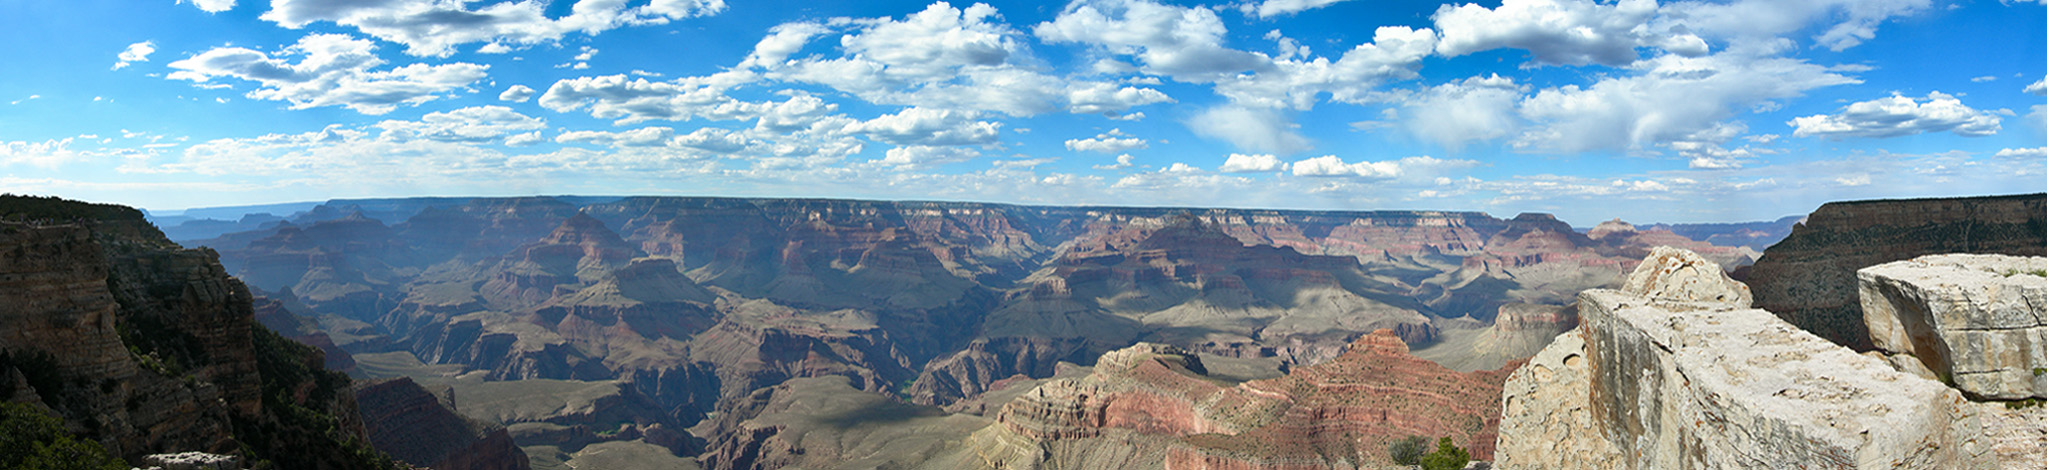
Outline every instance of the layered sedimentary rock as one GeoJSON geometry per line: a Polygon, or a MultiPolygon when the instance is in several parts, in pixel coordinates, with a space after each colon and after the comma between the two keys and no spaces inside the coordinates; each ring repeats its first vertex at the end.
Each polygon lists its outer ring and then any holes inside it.
{"type": "MultiPolygon", "coordinates": [[[[1034,385],[1058,373],[1058,363],[1091,364],[1098,355],[1141,341],[1159,342],[1268,368],[1301,368],[1336,360],[1354,340],[1380,328],[1416,346],[1445,340],[1439,321],[1480,328],[1502,315],[1508,325],[1488,336],[1487,369],[1521,357],[1568,324],[1567,316],[1533,306],[1561,304],[1586,287],[1615,285],[1651,243],[1680,243],[1668,233],[1605,231],[1595,240],[1544,214],[1527,214],[1505,221],[1481,213],[1411,211],[1335,212],[1103,207],[1039,207],[973,203],[648,197],[619,199],[533,198],[435,200],[412,204],[339,201],[254,233],[219,238],[228,266],[272,292],[294,291],[342,349],[356,354],[411,355],[437,374],[476,373],[491,381],[540,380],[619,384],[653,401],[676,424],[690,425],[709,415],[739,415],[744,397],[792,380],[843,377],[854,390],[986,416],[999,411],[1016,384],[1034,385]]],[[[518,439],[560,435],[578,447],[613,435],[564,431],[576,425],[506,422],[518,439]]],[[[373,373],[408,373],[386,362],[373,373]]],[[[536,466],[555,454],[535,451],[536,466]]]]}
{"type": "Polygon", "coordinates": [[[1617,218],[1599,224],[1586,233],[1587,237],[1612,247],[1616,251],[1641,257],[1654,247],[1668,247],[1685,249],[1727,268],[1751,264],[1762,255],[1759,247],[1751,247],[1741,243],[1716,243],[1708,241],[1703,237],[1691,238],[1662,227],[1641,228],[1617,218]]]}
{"type": "Polygon", "coordinates": [[[1349,257],[1304,255],[1291,248],[1246,245],[1217,226],[1191,217],[1180,217],[1154,228],[1133,227],[1106,237],[1128,241],[1075,248],[1032,277],[984,321],[983,333],[992,337],[1080,338],[1099,352],[1140,340],[1181,345],[1224,355],[1279,356],[1290,362],[1310,364],[1333,358],[1351,338],[1381,328],[1407,333],[1411,341],[1422,342],[1434,335],[1428,318],[1415,310],[1424,307],[1410,299],[1381,295],[1376,281],[1349,257]]]}
{"type": "Polygon", "coordinates": [[[1651,282],[1624,291],[1592,290],[1580,294],[1582,329],[1559,338],[1510,379],[1503,400],[1498,467],[1519,469],[1616,468],[1996,468],[2000,460],[1984,436],[1983,409],[1941,384],[1896,371],[1881,360],[1857,354],[1805,332],[1764,311],[1725,302],[1691,300],[1699,298],[1736,298],[1739,291],[1728,289],[1716,293],[1651,282]]]}
{"type": "MultiPolygon", "coordinates": [[[[913,403],[932,405],[960,403],[964,399],[981,395],[1001,381],[1016,378],[1051,377],[1060,362],[1083,363],[1087,350],[1085,340],[1069,338],[1004,337],[977,339],[953,356],[931,360],[905,393],[913,403]]],[[[971,410],[949,407],[953,410],[981,414],[989,410],[977,408],[971,410]]]]}
{"type": "Polygon", "coordinates": [[[361,448],[364,432],[343,374],[324,371],[319,350],[290,341],[256,324],[249,290],[225,272],[210,249],[180,249],[147,224],[135,209],[42,198],[0,196],[0,219],[40,220],[33,224],[0,222],[0,305],[0,377],[7,377],[0,391],[8,399],[41,403],[66,420],[67,426],[131,462],[156,453],[196,451],[238,455],[242,462],[312,469],[369,468],[378,454],[361,448]]]}
{"type": "Polygon", "coordinates": [[[1773,221],[1760,222],[1683,224],[1655,224],[1644,228],[1666,230],[1689,239],[1701,241],[1724,247],[1744,247],[1753,250],[1758,254],[1788,236],[1795,225],[1805,221],[1804,214],[1783,217],[1773,221]]]}
{"type": "Polygon", "coordinates": [[[1147,343],[1106,353],[1086,377],[1050,380],[1008,401],[997,416],[998,424],[975,433],[960,452],[933,461],[938,465],[984,468],[1324,468],[1333,466],[1390,464],[1385,445],[1408,435],[1449,436],[1483,459],[1493,454],[1489,443],[1498,424],[1494,399],[1509,370],[1457,373],[1409,355],[1406,346],[1390,331],[1380,330],[1352,342],[1343,355],[1322,364],[1297,369],[1282,377],[1234,384],[1214,378],[1198,355],[1174,346],[1147,343]]]}
{"type": "Polygon", "coordinates": [[[506,430],[502,427],[465,418],[446,406],[442,399],[406,377],[356,385],[354,393],[372,443],[378,448],[405,462],[440,470],[523,470],[529,468],[528,458],[513,442],[506,430]]]}
{"type": "Polygon", "coordinates": [[[1992,255],[1934,255],[1869,267],[1858,271],[1861,305],[1875,348],[1889,355],[1904,355],[1914,359],[1961,390],[1980,397],[2011,400],[2047,396],[2047,352],[2039,347],[2047,335],[2047,280],[2047,258],[1992,255]]]}
{"type": "Polygon", "coordinates": [[[1754,289],[1755,305],[1819,336],[1862,352],[1873,348],[1862,320],[1855,271],[1865,267],[1932,254],[1961,253],[2047,256],[2047,194],[2030,195],[1968,198],[1836,202],[1823,205],[1746,271],[1742,279],[1754,289]]]}

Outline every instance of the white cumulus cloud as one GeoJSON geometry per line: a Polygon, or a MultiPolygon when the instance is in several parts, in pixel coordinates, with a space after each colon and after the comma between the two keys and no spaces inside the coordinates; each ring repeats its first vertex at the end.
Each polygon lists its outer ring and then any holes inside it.
{"type": "MultiPolygon", "coordinates": [[[[533,45],[556,41],[570,33],[596,34],[623,26],[658,24],[722,12],[726,6],[723,0],[652,0],[644,5],[629,7],[626,0],[584,0],[574,3],[567,15],[552,19],[546,11],[549,2],[522,1],[479,4],[469,1],[415,0],[336,1],[330,0],[272,0],[271,9],[260,17],[290,29],[300,29],[317,22],[328,22],[353,28],[367,35],[407,46],[406,53],[419,56],[446,56],[453,53],[457,45],[472,43],[489,43],[501,48],[508,44],[533,45]]],[[[212,0],[201,0],[203,9],[212,0]]]]}
{"type": "Polygon", "coordinates": [[[1088,151],[1104,153],[1121,153],[1132,149],[1145,148],[1149,145],[1146,140],[1125,134],[1118,129],[1113,129],[1108,132],[1085,139],[1069,139],[1064,142],[1066,149],[1074,151],[1088,151]]]}
{"type": "Polygon", "coordinates": [[[673,128],[658,126],[651,126],[632,130],[615,132],[607,131],[590,131],[582,130],[565,132],[555,138],[557,143],[586,143],[624,147],[645,147],[666,145],[675,135],[673,128]]]}
{"type": "Polygon", "coordinates": [[[293,110],[327,106],[343,106],[364,114],[383,114],[401,105],[415,105],[443,97],[484,77],[488,66],[461,62],[437,65],[413,64],[386,70],[373,70],[386,63],[375,55],[373,42],[343,35],[315,34],[304,37],[275,57],[260,51],[237,47],[219,47],[168,65],[177,70],[166,77],[204,84],[220,77],[257,82],[261,87],[246,94],[249,98],[289,102],[293,110]],[[296,63],[286,58],[298,58],[296,63]]]}
{"type": "Polygon", "coordinates": [[[1347,0],[1266,0],[1262,2],[1246,3],[1241,8],[1248,14],[1254,14],[1262,18],[1294,14],[1303,11],[1319,8],[1347,0]]]}
{"type": "Polygon", "coordinates": [[[1884,138],[1947,131],[1964,136],[1986,136],[1996,134],[2001,128],[2001,117],[1995,113],[1970,108],[1953,96],[1935,91],[1922,98],[1913,98],[1895,94],[1890,97],[1850,104],[1836,114],[1798,117],[1788,123],[1795,128],[1793,136],[1838,139],[1850,137],[1884,138]]]}
{"type": "Polygon", "coordinates": [[[1659,9],[1654,0],[1622,0],[1616,3],[1602,4],[1587,0],[1506,0],[1498,8],[1490,9],[1474,4],[1444,5],[1431,17],[1442,34],[1436,50],[1446,56],[1457,56],[1499,48],[1527,49],[1538,63],[1580,65],[1588,64],[1624,65],[1637,60],[1636,47],[1652,42],[1668,43],[1673,51],[1691,55],[1704,54],[1705,43],[1695,36],[1681,34],[1674,38],[1648,35],[1646,26],[1659,9]]]}
{"type": "Polygon", "coordinates": [[[2047,77],[2043,77],[2042,79],[2027,86],[2023,89],[2023,92],[2038,95],[2047,96],[2047,77]]]}
{"type": "Polygon", "coordinates": [[[1293,162],[1291,166],[1292,174],[1296,176],[1327,177],[1358,177],[1368,179],[1421,178],[1436,175],[1448,170],[1470,168],[1479,165],[1477,161],[1456,159],[1442,159],[1426,156],[1415,156],[1394,160],[1348,163],[1333,154],[1293,162]]]}
{"type": "Polygon", "coordinates": [[[117,56],[117,62],[111,68],[117,70],[124,68],[135,62],[143,62],[148,61],[148,56],[152,54],[156,49],[152,41],[143,41],[145,42],[134,43],[128,46],[121,52],[117,56]]]}
{"type": "Polygon", "coordinates": [[[1205,7],[1178,7],[1145,0],[1081,0],[1070,3],[1053,21],[1036,25],[1032,31],[1046,43],[1077,43],[1095,46],[1114,54],[1135,56],[1147,73],[1169,76],[1192,81],[1206,81],[1227,74],[1264,69],[1271,65],[1264,55],[1223,47],[1223,36],[1227,31],[1220,18],[1214,11],[1205,7]]]}
{"type": "Polygon", "coordinates": [[[490,142],[510,135],[541,130],[547,127],[542,119],[521,114],[503,106],[475,106],[444,112],[427,113],[418,121],[386,120],[375,125],[385,131],[379,138],[394,140],[422,139],[451,142],[470,142],[475,143],[490,142]]]}
{"type": "Polygon", "coordinates": [[[1400,167],[1397,161],[1390,161],[1346,163],[1340,158],[1333,155],[1326,155],[1297,161],[1292,164],[1292,173],[1297,176],[1352,176],[1379,179],[1393,178],[1400,176],[1400,167]]]}
{"type": "Polygon", "coordinates": [[[178,0],[178,3],[183,4],[189,3],[203,11],[210,13],[218,13],[232,9],[237,4],[236,0],[178,0]]]}
{"type": "Polygon", "coordinates": [[[913,145],[892,148],[886,151],[883,159],[875,162],[900,169],[922,169],[950,163],[964,162],[980,156],[980,151],[970,148],[943,146],[933,146],[913,145]]]}
{"type": "Polygon", "coordinates": [[[1255,173],[1281,171],[1287,170],[1288,165],[1275,156],[1268,154],[1257,154],[1253,155],[1241,154],[1230,154],[1218,171],[1225,173],[1255,173]]]}
{"type": "Polygon", "coordinates": [[[1001,123],[975,120],[971,113],[948,110],[924,108],[910,108],[897,113],[886,115],[848,126],[846,131],[865,135],[876,140],[901,146],[949,146],[982,145],[995,143],[1001,123]]]}
{"type": "Polygon", "coordinates": [[[1568,85],[1539,91],[1519,102],[1520,115],[1532,122],[1512,143],[1515,148],[1526,151],[1572,153],[1593,150],[1631,150],[1684,138],[1709,129],[1741,112],[1781,100],[1798,97],[1810,89],[1861,82],[1799,59],[1763,58],[1725,53],[1694,58],[1666,55],[1636,62],[1634,75],[1601,79],[1589,86],[1568,85]]]}
{"type": "Polygon", "coordinates": [[[2009,148],[2003,149],[1995,154],[1996,157],[2005,158],[2036,159],[2040,159],[2047,158],[2047,147],[2037,147],[2033,148],[2009,148]]]}
{"type": "Polygon", "coordinates": [[[524,85],[512,85],[498,95],[498,99],[502,101],[519,102],[523,103],[531,99],[532,96],[536,94],[535,90],[524,85]]]}
{"type": "Polygon", "coordinates": [[[726,95],[727,90],[753,81],[757,75],[741,71],[730,71],[701,77],[687,77],[669,81],[650,81],[643,78],[630,78],[625,74],[593,77],[581,77],[559,80],[540,96],[538,102],[542,107],[558,112],[586,109],[593,117],[616,120],[619,125],[651,120],[686,120],[697,118],[716,120],[754,119],[770,104],[765,103],[743,102],[726,95]]]}

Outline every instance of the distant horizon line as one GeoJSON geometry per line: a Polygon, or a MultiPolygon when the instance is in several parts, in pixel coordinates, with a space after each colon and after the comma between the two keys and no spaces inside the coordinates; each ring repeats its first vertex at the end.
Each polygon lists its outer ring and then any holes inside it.
{"type": "MultiPolygon", "coordinates": [[[[998,205],[1022,207],[1078,208],[1226,210],[1292,212],[1362,213],[1367,212],[1425,212],[1479,214],[1508,221],[1522,214],[1545,214],[1564,222],[1551,211],[1522,211],[1503,217],[1481,210],[1416,209],[1412,208],[1338,209],[1287,208],[1275,207],[1087,204],[1037,204],[976,200],[860,198],[856,197],[675,195],[646,194],[634,195],[541,194],[501,196],[451,196],[349,197],[264,203],[190,207],[179,209],[154,209],[135,205],[149,217],[184,217],[192,211],[246,209],[286,206],[306,206],[291,213],[270,215],[285,217],[322,205],[360,201],[392,201],[441,199],[460,200],[541,198],[615,198],[619,200],[634,198],[718,199],[737,200],[800,200],[911,203],[949,203],[998,205]]],[[[1725,222],[1678,222],[1658,221],[1639,223],[1646,225],[1707,225],[1773,222],[1787,218],[1804,217],[1811,213],[1792,213],[1773,218],[1725,222]]],[[[2020,194],[1829,201],[1825,204],[1907,200],[1997,198],[2043,194],[2047,193],[2020,194]]],[[[1575,229],[1587,229],[1609,220],[1628,221],[1625,217],[1597,221],[1582,227],[1567,221],[1575,229]]],[[[242,214],[269,213],[260,211],[250,211],[242,214]]]]}

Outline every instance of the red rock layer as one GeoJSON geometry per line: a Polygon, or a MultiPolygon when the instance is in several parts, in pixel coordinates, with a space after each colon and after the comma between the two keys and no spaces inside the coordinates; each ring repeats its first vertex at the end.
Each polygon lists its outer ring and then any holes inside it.
{"type": "Polygon", "coordinates": [[[1166,468],[1251,469],[1329,468],[1343,462],[1390,463],[1386,445],[1405,436],[1449,437],[1481,460],[1490,458],[1499,421],[1498,397],[1505,379],[1519,363],[1500,370],[1458,373],[1413,356],[1393,332],[1381,329],[1352,343],[1346,352],[1329,362],[1292,371],[1283,377],[1226,387],[1204,376],[1198,359],[1177,348],[1153,345],[1111,352],[1088,378],[1053,380],[1011,401],[998,416],[998,422],[1016,434],[1042,441],[1090,442],[1094,439],[1126,439],[1105,437],[1109,430],[1167,439],[1166,468]]]}

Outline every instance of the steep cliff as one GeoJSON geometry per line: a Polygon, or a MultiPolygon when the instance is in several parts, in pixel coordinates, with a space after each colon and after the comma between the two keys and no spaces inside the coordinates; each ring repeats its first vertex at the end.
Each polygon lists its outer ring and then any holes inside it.
{"type": "Polygon", "coordinates": [[[1864,267],[1931,254],[1960,253],[2047,256],[2047,194],[1990,197],[1836,202],[1821,206],[1783,240],[1770,248],[1741,278],[1755,290],[1755,305],[1823,338],[1863,352],[1872,348],[1858,302],[1855,271],[1864,267]]]}
{"type": "Polygon", "coordinates": [[[63,417],[68,428],[105,445],[111,452],[133,462],[148,454],[195,450],[242,455],[243,461],[312,469],[390,468],[389,459],[369,449],[344,375],[323,370],[320,350],[288,340],[255,323],[249,290],[225,272],[210,249],[184,250],[169,242],[134,209],[43,198],[0,196],[0,247],[0,315],[0,376],[23,376],[8,389],[14,399],[40,403],[63,417]]]}
{"type": "Polygon", "coordinates": [[[1625,290],[1588,290],[1580,295],[1583,326],[1559,338],[1509,379],[1503,396],[1497,467],[1509,469],[1821,468],[2034,468],[2009,458],[2011,443],[2024,444],[2026,414],[1970,402],[1957,390],[1896,370],[1885,360],[1856,353],[1801,330],[1767,312],[1743,306],[1747,292],[1712,264],[1686,251],[1659,251],[1632,276],[1625,290]]]}
{"type": "Polygon", "coordinates": [[[527,456],[518,448],[503,427],[464,418],[446,405],[441,399],[407,377],[356,384],[354,393],[371,440],[375,447],[402,461],[439,470],[525,470],[529,468],[527,456]]]}

